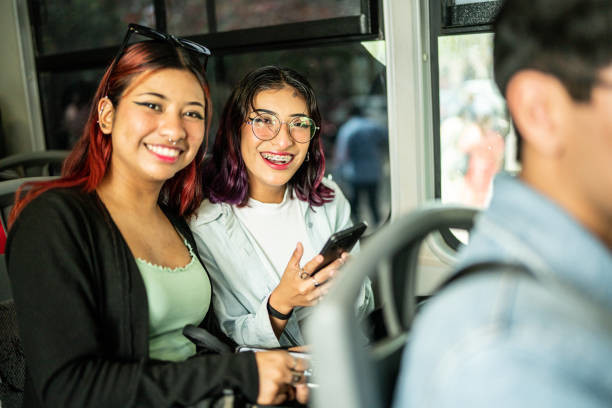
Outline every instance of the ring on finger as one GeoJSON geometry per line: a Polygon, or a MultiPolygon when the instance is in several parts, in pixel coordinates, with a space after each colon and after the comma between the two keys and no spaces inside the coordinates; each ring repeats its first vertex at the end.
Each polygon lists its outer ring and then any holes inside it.
{"type": "Polygon", "coordinates": [[[299,277],[304,280],[309,278],[310,277],[310,273],[309,275],[303,268],[301,269],[300,270],[299,277]]]}
{"type": "Polygon", "coordinates": [[[289,368],[293,371],[295,371],[296,368],[298,363],[298,359],[296,357],[292,356],[291,356],[293,360],[292,362],[292,366],[289,368]]]}
{"type": "Polygon", "coordinates": [[[292,371],[292,373],[291,384],[295,385],[300,383],[303,377],[303,373],[302,372],[292,371]]]}
{"type": "Polygon", "coordinates": [[[316,277],[311,277],[311,279],[313,282],[315,287],[317,287],[321,284],[314,278],[316,277]]]}

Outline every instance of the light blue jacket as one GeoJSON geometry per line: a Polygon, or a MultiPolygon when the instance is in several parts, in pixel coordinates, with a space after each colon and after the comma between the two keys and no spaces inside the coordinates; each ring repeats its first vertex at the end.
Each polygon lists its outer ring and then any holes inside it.
{"type": "MultiPolygon", "coordinates": [[[[222,329],[239,344],[269,348],[305,344],[300,329],[301,322],[310,312],[310,308],[296,308],[279,339],[274,334],[266,307],[269,296],[279,283],[280,277],[250,233],[238,220],[229,204],[221,203],[213,204],[206,199],[202,204],[190,222],[200,255],[208,270],[213,284],[213,299],[215,311],[219,319],[222,329]]],[[[323,183],[335,191],[335,200],[320,207],[310,207],[307,202],[300,201],[300,211],[304,218],[310,241],[315,249],[322,247],[331,234],[351,225],[349,203],[335,183],[327,178],[323,183]]],[[[364,286],[358,302],[358,316],[364,315],[373,309],[374,304],[371,286],[369,280],[364,286]]]]}
{"type": "Polygon", "coordinates": [[[402,364],[402,372],[397,384],[395,407],[595,407],[611,407],[612,400],[612,253],[607,247],[560,207],[519,180],[501,174],[495,180],[493,198],[489,208],[479,218],[469,244],[462,253],[459,267],[489,261],[523,264],[537,276],[537,280],[511,273],[482,273],[463,278],[432,299],[415,321],[411,342],[407,347],[402,364]],[[555,289],[557,284],[580,297],[598,305],[599,314],[592,308],[579,308],[574,298],[555,289]]]}

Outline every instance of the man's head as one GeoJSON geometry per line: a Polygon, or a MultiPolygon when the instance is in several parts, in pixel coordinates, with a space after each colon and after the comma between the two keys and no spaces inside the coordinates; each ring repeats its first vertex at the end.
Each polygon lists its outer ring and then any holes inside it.
{"type": "Polygon", "coordinates": [[[608,0],[506,0],[500,10],[494,26],[495,35],[494,54],[495,79],[502,93],[505,93],[508,82],[515,73],[521,70],[532,69],[548,73],[560,80],[574,99],[578,101],[589,101],[590,91],[596,83],[598,71],[612,63],[612,2],[608,0]]]}
{"type": "MultiPolygon", "coordinates": [[[[496,81],[506,99],[517,130],[523,140],[520,147],[523,165],[522,179],[555,200],[592,230],[604,229],[608,241],[612,223],[612,201],[609,197],[612,186],[612,0],[507,0],[502,7],[495,24],[494,64],[496,81]]],[[[602,236],[602,231],[593,231],[602,236]]]]}

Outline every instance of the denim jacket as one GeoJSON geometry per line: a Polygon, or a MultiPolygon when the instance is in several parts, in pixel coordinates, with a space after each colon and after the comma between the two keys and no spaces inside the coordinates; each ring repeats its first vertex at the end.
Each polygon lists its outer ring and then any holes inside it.
{"type": "Polygon", "coordinates": [[[411,340],[405,351],[396,391],[395,407],[518,407],[612,407],[612,336],[609,323],[612,318],[612,253],[607,247],[560,207],[519,180],[506,175],[498,175],[495,181],[493,198],[489,208],[479,216],[469,244],[461,253],[457,271],[472,264],[488,261],[521,264],[535,275],[536,279],[506,272],[474,274],[461,279],[431,299],[415,322],[411,340]],[[570,296],[559,296],[559,291],[550,290],[552,283],[561,285],[597,305],[605,318],[575,307],[570,296]]]}
{"type": "MultiPolygon", "coordinates": [[[[300,326],[302,320],[310,314],[310,308],[296,308],[279,339],[274,334],[266,307],[269,296],[279,283],[280,277],[253,237],[234,214],[231,205],[224,203],[212,203],[206,199],[190,222],[199,253],[209,272],[213,286],[213,299],[215,311],[224,331],[240,345],[271,348],[275,347],[300,345],[304,344],[300,326]]],[[[319,207],[311,207],[307,202],[299,201],[300,211],[303,215],[309,240],[315,248],[322,247],[330,235],[351,225],[350,214],[350,205],[336,184],[328,179],[324,179],[323,183],[335,191],[334,200],[319,207]]],[[[368,280],[364,285],[357,307],[360,317],[373,309],[374,304],[371,286],[368,280]]]]}

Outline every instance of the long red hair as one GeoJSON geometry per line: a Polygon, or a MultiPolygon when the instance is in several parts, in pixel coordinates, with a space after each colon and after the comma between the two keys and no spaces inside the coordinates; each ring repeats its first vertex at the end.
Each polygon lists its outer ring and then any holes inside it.
{"type": "Polygon", "coordinates": [[[146,41],[129,46],[111,71],[108,67],[93,98],[90,112],[82,135],[63,164],[62,175],[59,179],[49,181],[25,183],[16,193],[16,200],[8,221],[9,228],[26,205],[46,191],[55,188],[81,187],[84,192],[91,192],[95,190],[107,172],[112,152],[111,136],[103,134],[97,122],[98,118],[97,106],[100,100],[106,96],[117,107],[122,94],[136,75],[146,71],[154,71],[170,68],[188,70],[194,74],[202,87],[205,97],[205,118],[206,122],[204,140],[192,162],[164,183],[160,195],[161,200],[172,210],[184,216],[188,216],[195,212],[203,199],[201,166],[205,154],[212,111],[209,88],[201,63],[194,55],[169,43],[154,41],[146,41]],[[27,189],[27,193],[22,194],[23,188],[27,189]]]}

